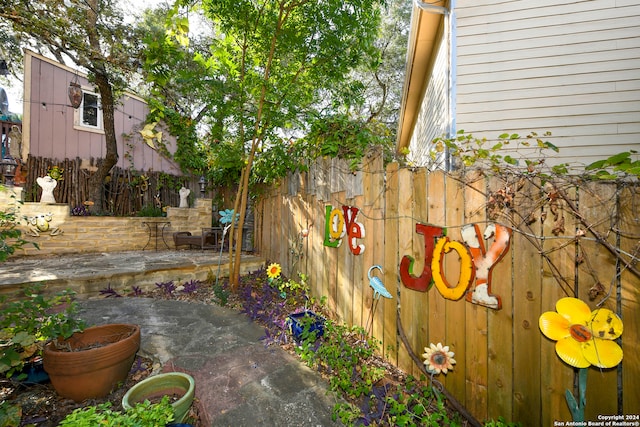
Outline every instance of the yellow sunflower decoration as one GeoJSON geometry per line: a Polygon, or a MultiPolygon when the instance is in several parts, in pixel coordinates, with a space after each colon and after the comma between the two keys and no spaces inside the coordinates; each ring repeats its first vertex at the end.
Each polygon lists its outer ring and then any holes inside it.
{"type": "Polygon", "coordinates": [[[619,364],[624,356],[621,348],[614,340],[623,333],[623,322],[612,310],[601,308],[591,311],[586,303],[576,298],[566,297],[556,301],[556,312],[550,311],[543,313],[539,319],[539,328],[546,337],[556,341],[555,349],[558,356],[569,365],[579,368],[586,368],[592,365],[601,368],[611,368],[619,364]]]}
{"type": "Polygon", "coordinates": [[[267,275],[269,279],[276,279],[280,276],[281,272],[281,266],[277,263],[273,263],[268,266],[267,271],[267,275]]]}

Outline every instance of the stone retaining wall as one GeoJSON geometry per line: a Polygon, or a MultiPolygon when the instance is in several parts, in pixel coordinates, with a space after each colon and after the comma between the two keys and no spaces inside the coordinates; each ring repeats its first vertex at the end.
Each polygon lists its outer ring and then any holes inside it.
{"type": "Polygon", "coordinates": [[[113,252],[139,250],[158,250],[174,249],[172,234],[177,231],[188,231],[199,235],[203,227],[212,227],[212,199],[197,199],[193,208],[167,207],[167,217],[121,217],[99,216],[71,216],[69,206],[65,204],[53,204],[28,202],[16,204],[15,200],[21,199],[22,189],[9,187],[0,192],[0,210],[6,210],[15,206],[19,217],[23,219],[19,227],[22,231],[24,240],[36,243],[40,249],[30,244],[17,251],[15,255],[41,255],[99,252],[113,252]],[[45,231],[39,231],[36,237],[32,231],[35,227],[29,225],[29,220],[39,215],[42,221],[47,221],[49,229],[45,231]],[[41,217],[50,213],[50,217],[41,217]]]}

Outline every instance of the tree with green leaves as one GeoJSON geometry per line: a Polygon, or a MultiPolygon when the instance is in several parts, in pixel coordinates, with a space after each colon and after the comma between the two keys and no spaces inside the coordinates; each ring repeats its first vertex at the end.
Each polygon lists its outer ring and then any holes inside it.
{"type": "MultiPolygon", "coordinates": [[[[106,148],[105,157],[89,180],[89,197],[95,202],[92,209],[101,211],[104,197],[103,184],[105,179],[118,160],[118,156],[114,122],[114,105],[121,91],[126,87],[131,73],[134,69],[141,45],[137,42],[141,37],[130,24],[126,23],[123,12],[118,8],[116,0],[55,0],[41,1],[19,0],[5,0],[0,11],[1,27],[12,34],[12,45],[31,49],[47,56],[52,56],[62,63],[72,62],[76,66],[87,70],[90,81],[96,85],[101,98],[106,148]]],[[[12,55],[13,62],[21,62],[17,56],[22,56],[22,49],[15,51],[4,51],[3,54],[12,55]]]]}
{"type": "MultiPolygon", "coordinates": [[[[249,181],[256,154],[271,144],[282,139],[282,130],[298,127],[302,130],[310,112],[323,103],[323,97],[347,78],[350,71],[355,68],[376,49],[374,44],[378,31],[383,0],[329,0],[320,2],[312,0],[203,0],[195,4],[188,0],[179,0],[178,5],[185,7],[198,7],[213,25],[213,36],[209,57],[198,56],[209,68],[220,72],[219,77],[223,90],[220,107],[224,114],[225,131],[218,134],[240,148],[243,156],[243,165],[234,210],[240,214],[236,234],[231,230],[230,235],[241,241],[248,196],[249,181]]],[[[230,257],[230,273],[232,286],[236,285],[240,266],[240,252],[236,251],[235,257],[230,257]]]]}

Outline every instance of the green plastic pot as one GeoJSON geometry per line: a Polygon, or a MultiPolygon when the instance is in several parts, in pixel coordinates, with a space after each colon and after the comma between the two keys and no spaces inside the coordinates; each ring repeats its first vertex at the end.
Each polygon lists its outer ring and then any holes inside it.
{"type": "Polygon", "coordinates": [[[147,400],[151,401],[160,400],[164,395],[175,396],[181,396],[178,400],[172,403],[174,414],[174,422],[179,423],[183,421],[191,406],[195,395],[195,382],[192,376],[179,372],[171,372],[156,375],[149,377],[138,383],[127,391],[122,400],[122,405],[125,410],[131,408],[137,403],[141,403],[147,400]]]}

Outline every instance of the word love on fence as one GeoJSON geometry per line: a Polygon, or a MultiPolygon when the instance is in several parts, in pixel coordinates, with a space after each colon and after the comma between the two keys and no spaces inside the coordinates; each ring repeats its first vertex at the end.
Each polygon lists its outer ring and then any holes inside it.
{"type": "Polygon", "coordinates": [[[356,241],[364,237],[365,233],[364,225],[356,221],[359,209],[351,206],[342,206],[342,210],[335,208],[328,204],[325,208],[325,228],[324,245],[330,247],[339,247],[346,233],[349,248],[354,255],[359,255],[363,253],[365,249],[365,245],[356,241]]]}
{"type": "Polygon", "coordinates": [[[509,248],[512,229],[498,224],[489,224],[482,235],[478,224],[471,224],[463,226],[461,232],[462,238],[465,244],[457,241],[451,241],[445,234],[445,228],[417,223],[416,228],[416,233],[424,235],[425,252],[424,267],[422,273],[418,276],[414,275],[413,268],[415,259],[407,255],[402,258],[400,265],[400,277],[405,287],[418,291],[425,292],[434,284],[439,292],[447,299],[457,300],[466,294],[466,299],[470,302],[494,309],[501,309],[501,296],[491,294],[491,274],[494,267],[504,256],[509,248]],[[444,255],[454,250],[460,258],[460,271],[457,284],[451,285],[443,273],[444,255]],[[493,238],[491,245],[486,249],[484,241],[493,238]],[[475,279],[475,286],[471,292],[466,292],[475,279]]]}

